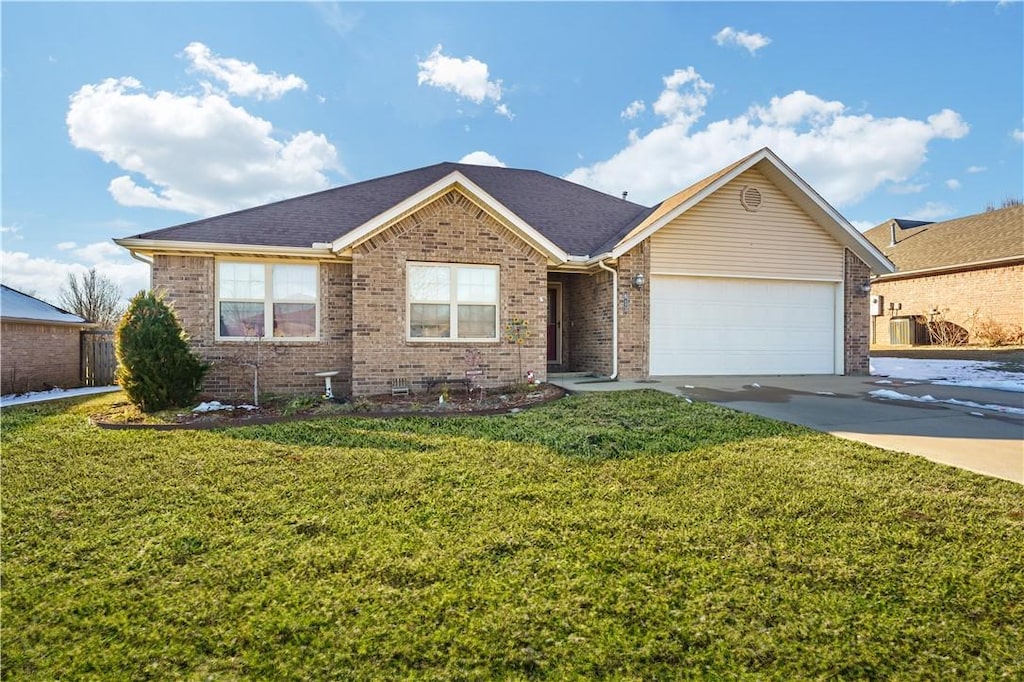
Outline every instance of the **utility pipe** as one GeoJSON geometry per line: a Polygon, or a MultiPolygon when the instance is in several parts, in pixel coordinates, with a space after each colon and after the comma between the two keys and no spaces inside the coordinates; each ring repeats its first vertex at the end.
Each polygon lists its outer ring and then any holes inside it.
{"type": "Polygon", "coordinates": [[[609,379],[616,380],[618,373],[618,274],[617,270],[610,267],[603,261],[598,261],[598,266],[602,269],[612,273],[612,283],[613,281],[612,293],[612,371],[609,379]]]}

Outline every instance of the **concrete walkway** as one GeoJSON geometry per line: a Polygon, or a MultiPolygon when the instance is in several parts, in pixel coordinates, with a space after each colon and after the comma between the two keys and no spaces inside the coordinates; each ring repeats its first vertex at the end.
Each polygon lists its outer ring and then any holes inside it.
{"type": "Polygon", "coordinates": [[[984,405],[1001,405],[1024,409],[1024,393],[1020,393],[922,383],[904,383],[892,378],[891,383],[877,384],[881,377],[815,376],[746,376],[654,377],[648,381],[601,381],[580,374],[550,375],[551,382],[573,392],[653,389],[795,424],[891,450],[906,452],[986,475],[1024,483],[1024,414],[1002,414],[996,411],[937,402],[890,401],[867,395],[871,390],[888,389],[912,396],[930,395],[938,401],[950,399],[984,405]]]}

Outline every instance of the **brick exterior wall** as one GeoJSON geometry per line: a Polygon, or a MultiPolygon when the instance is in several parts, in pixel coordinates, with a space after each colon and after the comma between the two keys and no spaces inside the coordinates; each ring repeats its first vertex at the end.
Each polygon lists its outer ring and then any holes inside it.
{"type": "Polygon", "coordinates": [[[26,323],[3,321],[0,330],[0,394],[18,393],[55,387],[68,388],[81,386],[80,375],[80,328],[76,326],[26,323]]]}
{"type": "MultiPolygon", "coordinates": [[[[240,364],[253,359],[255,350],[253,342],[216,340],[215,283],[216,260],[212,257],[156,255],[152,270],[153,287],[166,293],[190,339],[190,345],[201,357],[214,364],[204,381],[203,392],[205,397],[252,399],[253,369],[240,364]]],[[[323,380],[313,376],[313,372],[337,369],[341,372],[333,381],[336,393],[349,394],[351,386],[351,265],[324,261],[319,264],[320,283],[320,341],[297,342],[261,341],[260,392],[282,394],[322,392],[323,380]]]]}
{"type": "Polygon", "coordinates": [[[871,322],[869,312],[869,295],[862,291],[862,285],[870,280],[870,268],[848,249],[844,249],[844,374],[849,375],[869,375],[869,331],[871,322]]]}
{"type": "Polygon", "coordinates": [[[523,373],[532,369],[539,380],[546,380],[546,258],[459,192],[452,190],[356,248],[353,254],[352,275],[353,336],[352,341],[353,395],[370,395],[390,391],[392,378],[408,378],[416,390],[418,381],[427,376],[464,377],[467,349],[479,350],[485,387],[520,382],[518,349],[500,335],[507,320],[516,317],[529,321],[531,336],[521,348],[523,373]],[[406,286],[406,262],[419,261],[499,265],[499,340],[485,343],[407,341],[406,286]]]}
{"type": "Polygon", "coordinates": [[[618,263],[619,281],[618,301],[619,309],[618,334],[619,376],[624,379],[642,379],[647,377],[649,372],[650,312],[650,257],[649,240],[645,240],[620,258],[618,263]],[[633,286],[632,280],[635,274],[643,274],[646,281],[643,287],[639,289],[633,286]]]}
{"type": "Polygon", "coordinates": [[[902,308],[895,314],[928,316],[933,308],[938,309],[945,319],[972,331],[972,316],[991,319],[1005,325],[1024,325],[1024,264],[985,268],[966,271],[876,282],[872,285],[872,294],[884,296],[884,315],[873,318],[873,344],[889,345],[890,303],[902,303],[902,308]]]}

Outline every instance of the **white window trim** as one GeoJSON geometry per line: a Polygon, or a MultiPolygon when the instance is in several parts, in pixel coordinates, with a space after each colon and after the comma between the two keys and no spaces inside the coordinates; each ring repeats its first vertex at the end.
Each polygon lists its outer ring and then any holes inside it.
{"type": "Polygon", "coordinates": [[[501,270],[499,265],[466,262],[461,263],[412,261],[406,261],[405,322],[406,341],[412,343],[442,344],[461,343],[496,343],[500,341],[501,279],[501,270]],[[410,276],[411,266],[436,267],[446,267],[450,270],[449,282],[450,292],[448,301],[415,301],[415,303],[424,304],[449,305],[450,337],[415,337],[411,335],[411,307],[414,303],[410,296],[410,276]],[[497,283],[494,301],[459,301],[457,297],[458,282],[456,272],[459,267],[488,268],[497,273],[497,283]],[[473,305],[493,305],[495,309],[495,328],[493,337],[463,338],[458,337],[458,304],[473,305]]]}
{"type": "Polygon", "coordinates": [[[263,342],[315,343],[320,341],[320,291],[321,287],[319,263],[311,263],[307,261],[283,260],[251,260],[227,258],[215,260],[215,294],[214,321],[215,340],[227,342],[244,342],[252,340],[257,337],[239,336],[222,336],[220,332],[220,306],[221,302],[262,302],[264,307],[264,335],[258,338],[263,342]],[[272,270],[274,265],[301,265],[313,267],[316,290],[314,301],[315,332],[313,336],[291,337],[273,336],[273,303],[310,303],[306,300],[273,299],[273,274],[272,270]],[[220,293],[221,280],[220,275],[220,264],[229,262],[250,265],[259,265],[264,267],[264,298],[260,301],[256,299],[244,299],[238,298],[222,299],[220,293]]]}

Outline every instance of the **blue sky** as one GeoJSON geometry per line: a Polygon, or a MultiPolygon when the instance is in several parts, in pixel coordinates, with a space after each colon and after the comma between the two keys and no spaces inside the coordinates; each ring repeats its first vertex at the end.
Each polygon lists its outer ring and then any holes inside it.
{"type": "Polygon", "coordinates": [[[53,299],[67,274],[94,267],[121,284],[127,297],[147,284],[147,270],[109,240],[251,205],[445,161],[468,160],[541,170],[649,205],[762,146],[769,146],[861,230],[891,217],[939,220],[975,213],[1008,197],[1021,197],[1024,111],[1024,23],[1021,3],[401,3],[2,3],[2,238],[4,283],[53,299]]]}

